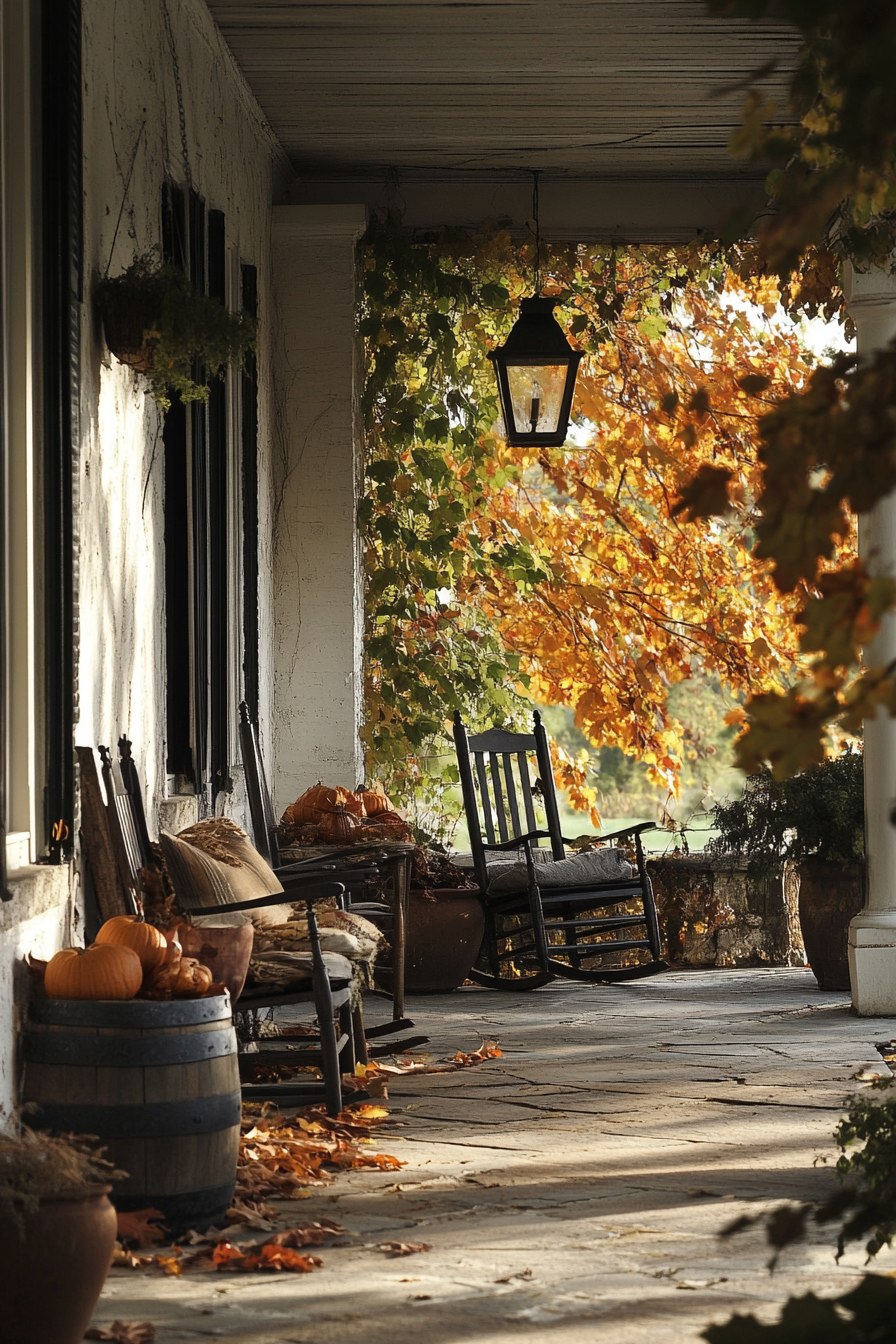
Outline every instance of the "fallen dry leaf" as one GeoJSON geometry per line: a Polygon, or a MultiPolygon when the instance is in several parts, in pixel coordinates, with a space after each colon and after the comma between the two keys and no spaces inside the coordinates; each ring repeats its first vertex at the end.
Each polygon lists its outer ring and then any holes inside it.
{"type": "Polygon", "coordinates": [[[156,1337],[154,1326],[149,1322],[139,1323],[115,1320],[107,1331],[94,1327],[87,1330],[84,1338],[94,1340],[113,1341],[117,1344],[152,1344],[156,1337]]]}
{"type": "Polygon", "coordinates": [[[259,1201],[255,1202],[238,1198],[235,1199],[225,1216],[228,1224],[244,1224],[254,1229],[266,1231],[272,1230],[278,1217],[278,1212],[269,1205],[259,1201]]]}
{"type": "Polygon", "coordinates": [[[267,1240],[266,1245],[277,1245],[293,1249],[311,1245],[321,1245],[326,1237],[340,1234],[344,1231],[341,1225],[326,1219],[286,1229],[275,1234],[267,1240]]]}
{"type": "Polygon", "coordinates": [[[386,1252],[390,1258],[397,1258],[431,1250],[431,1245],[424,1243],[408,1243],[396,1241],[378,1244],[377,1249],[386,1252]]]}
{"type": "Polygon", "coordinates": [[[134,1241],[139,1248],[146,1248],[156,1244],[164,1244],[167,1239],[167,1230],[164,1224],[164,1213],[151,1207],[132,1212],[117,1212],[118,1240],[123,1241],[134,1241]]]}
{"type": "Polygon", "coordinates": [[[162,1268],[166,1275],[171,1276],[179,1276],[182,1272],[181,1261],[179,1255],[173,1255],[169,1256],[159,1256],[155,1257],[155,1265],[162,1268]]]}
{"type": "Polygon", "coordinates": [[[138,1269],[154,1264],[154,1257],[150,1256],[139,1255],[132,1251],[123,1247],[120,1242],[116,1242],[113,1250],[112,1265],[125,1268],[138,1269]]]}
{"type": "Polygon", "coordinates": [[[193,1246],[208,1244],[229,1237],[229,1233],[225,1230],[212,1227],[202,1234],[195,1229],[191,1229],[175,1244],[193,1246]]]}

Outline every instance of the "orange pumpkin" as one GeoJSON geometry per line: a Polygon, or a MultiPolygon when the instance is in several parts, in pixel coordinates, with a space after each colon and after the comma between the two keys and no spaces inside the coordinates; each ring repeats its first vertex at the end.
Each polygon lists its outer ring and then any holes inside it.
{"type": "Polygon", "coordinates": [[[282,825],[299,825],[319,822],[323,815],[334,812],[337,808],[344,808],[359,817],[364,815],[364,805],[362,800],[350,791],[340,786],[329,788],[320,782],[304,792],[296,802],[286,809],[281,820],[282,825]]]}
{"type": "Polygon", "coordinates": [[[85,951],[78,949],[65,949],[56,953],[47,965],[44,982],[47,996],[63,999],[123,1000],[132,999],[140,988],[143,978],[143,971],[138,954],[127,946],[95,943],[85,951]]]}
{"type": "Polygon", "coordinates": [[[100,945],[116,945],[130,947],[140,959],[144,974],[149,974],[167,958],[167,941],[163,933],[152,925],[133,915],[120,915],[107,920],[98,931],[95,942],[100,945]]]}
{"type": "Polygon", "coordinates": [[[319,836],[325,841],[341,843],[349,842],[354,838],[361,825],[358,816],[354,815],[346,808],[340,807],[321,814],[319,825],[319,836]]]}
{"type": "Polygon", "coordinates": [[[361,798],[367,816],[372,818],[386,812],[394,811],[394,807],[390,799],[379,789],[368,790],[358,789],[356,796],[361,798]]]}

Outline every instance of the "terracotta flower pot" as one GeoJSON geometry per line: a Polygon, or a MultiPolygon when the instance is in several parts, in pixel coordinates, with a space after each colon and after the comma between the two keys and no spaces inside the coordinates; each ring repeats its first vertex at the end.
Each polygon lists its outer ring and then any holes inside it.
{"type": "Polygon", "coordinates": [[[412,890],[409,901],[406,955],[405,988],[408,993],[434,993],[455,990],[466,979],[480,949],[484,932],[484,915],[480,897],[475,890],[438,889],[433,892],[436,900],[430,900],[412,890]]]}
{"type": "Polygon", "coordinates": [[[223,982],[229,991],[232,1004],[239,998],[245,983],[254,942],[254,928],[250,920],[237,912],[223,913],[197,917],[192,926],[184,924],[179,927],[179,936],[185,957],[194,957],[210,969],[216,982],[223,982]]]}
{"type": "Polygon", "coordinates": [[[800,864],[799,916],[806,956],[821,991],[849,990],[848,933],[850,922],[864,907],[864,861],[846,865],[810,859],[800,864]]]}
{"type": "Polygon", "coordinates": [[[42,1200],[36,1212],[24,1215],[24,1237],[15,1221],[0,1221],[0,1338],[7,1344],[80,1344],[91,1318],[111,1263],[117,1228],[116,1212],[107,1197],[111,1186],[94,1186],[85,1191],[75,1191],[42,1200]]]}
{"type": "Polygon", "coordinates": [[[158,307],[149,301],[145,295],[122,292],[111,293],[107,291],[103,294],[100,306],[106,344],[117,359],[135,371],[146,374],[153,370],[155,341],[147,342],[144,338],[144,331],[153,329],[158,318],[158,307]]]}

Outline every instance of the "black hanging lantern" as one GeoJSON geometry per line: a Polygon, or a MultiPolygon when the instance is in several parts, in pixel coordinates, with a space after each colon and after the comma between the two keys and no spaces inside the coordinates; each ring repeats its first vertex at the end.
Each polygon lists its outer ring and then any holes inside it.
{"type": "Polygon", "coordinates": [[[584,353],[573,349],[553,315],[557,300],[540,295],[540,245],[538,171],[533,173],[533,213],[535,228],[535,296],[521,301],[521,313],[503,346],[487,353],[494,364],[507,442],[513,446],[560,447],[566,440],[577,370],[584,353]]]}
{"type": "Polygon", "coordinates": [[[573,349],[553,315],[556,299],[536,296],[521,301],[521,314],[503,346],[487,353],[495,368],[506,438],[509,445],[559,447],[566,441],[577,370],[584,353],[573,349]]]}

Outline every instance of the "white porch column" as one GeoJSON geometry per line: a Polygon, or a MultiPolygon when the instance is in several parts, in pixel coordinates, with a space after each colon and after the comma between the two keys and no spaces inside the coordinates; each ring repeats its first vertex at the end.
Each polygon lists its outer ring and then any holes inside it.
{"type": "MultiPolygon", "coordinates": [[[[891,1015],[896,1013],[896,828],[889,821],[890,806],[896,795],[896,721],[881,709],[875,719],[865,721],[864,731],[867,882],[865,910],[850,923],[849,958],[853,1006],[860,1015],[891,1015]]],[[[858,352],[868,356],[896,337],[896,279],[880,270],[861,275],[847,268],[846,287],[850,313],[856,323],[858,352]]],[[[859,550],[870,572],[896,576],[896,493],[892,493],[859,519],[859,550]]],[[[865,654],[868,666],[881,666],[896,658],[896,614],[885,616],[879,635],[865,654]]]]}
{"type": "Polygon", "coordinates": [[[362,595],[357,513],[360,474],[359,367],[356,333],[355,245],[366,224],[366,207],[282,205],[274,208],[272,265],[274,385],[272,403],[274,685],[272,699],[272,740],[264,742],[277,815],[317,779],[354,788],[362,777],[363,759],[359,735],[362,707],[362,595]]]}

